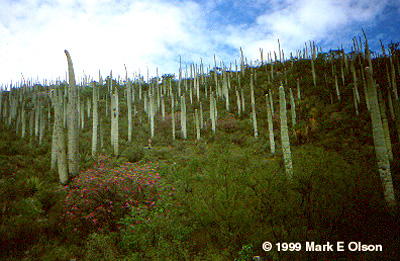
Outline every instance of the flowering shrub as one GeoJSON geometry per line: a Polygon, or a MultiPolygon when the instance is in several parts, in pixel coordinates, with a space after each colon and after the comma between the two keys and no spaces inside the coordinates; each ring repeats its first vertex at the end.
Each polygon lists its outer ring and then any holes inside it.
{"type": "Polygon", "coordinates": [[[148,165],[144,166],[140,166],[132,163],[127,163],[116,168],[111,168],[108,157],[100,156],[93,169],[83,172],[71,182],[71,184],[65,187],[68,194],[65,199],[66,207],[64,218],[74,227],[74,231],[86,234],[96,230],[105,230],[116,231],[119,227],[117,223],[125,214],[130,213],[130,209],[140,206],[153,206],[158,199],[159,181],[160,177],[156,170],[157,166],[148,165]]]}
{"type": "Polygon", "coordinates": [[[235,114],[229,113],[227,115],[219,118],[218,119],[216,123],[216,126],[220,129],[224,131],[229,133],[233,133],[237,128],[237,121],[234,115],[235,114]]]}

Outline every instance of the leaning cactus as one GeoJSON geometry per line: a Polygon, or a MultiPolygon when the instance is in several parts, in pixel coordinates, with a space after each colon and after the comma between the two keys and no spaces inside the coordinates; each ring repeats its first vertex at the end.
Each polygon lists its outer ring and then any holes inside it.
{"type": "Polygon", "coordinates": [[[77,90],[73,65],[71,57],[68,51],[64,50],[67,57],[68,65],[69,84],[68,89],[68,151],[68,168],[70,176],[76,176],[79,172],[79,132],[78,125],[79,115],[77,110],[78,104],[77,102],[78,98],[77,94],[77,90]]]}

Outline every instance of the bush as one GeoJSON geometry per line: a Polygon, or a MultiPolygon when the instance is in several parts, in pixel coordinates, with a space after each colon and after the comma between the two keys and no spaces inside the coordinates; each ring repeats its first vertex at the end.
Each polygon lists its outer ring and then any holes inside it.
{"type": "Polygon", "coordinates": [[[38,236],[42,233],[43,225],[38,219],[42,211],[40,202],[32,198],[27,198],[16,202],[15,206],[11,210],[10,217],[3,216],[2,224],[0,226],[0,244],[2,247],[0,250],[0,258],[10,255],[18,255],[30,245],[34,243],[38,240],[38,236]]]}
{"type": "Polygon", "coordinates": [[[132,163],[139,162],[144,156],[144,148],[141,146],[133,146],[135,147],[130,147],[125,150],[122,156],[126,157],[128,161],[132,163]]]}
{"type": "Polygon", "coordinates": [[[132,208],[136,208],[140,205],[148,206],[153,205],[158,198],[158,185],[159,175],[156,171],[156,166],[147,165],[145,166],[138,166],[137,164],[127,163],[115,168],[110,168],[109,158],[105,157],[99,157],[98,161],[94,168],[81,173],[78,177],[74,178],[70,185],[64,187],[68,194],[65,200],[66,207],[64,217],[72,227],[73,231],[85,237],[92,232],[105,230],[110,231],[117,231],[120,226],[116,223],[132,208]]]}
{"type": "Polygon", "coordinates": [[[179,201],[174,200],[174,188],[169,188],[165,185],[165,190],[160,199],[153,205],[141,205],[137,208],[132,208],[130,214],[125,216],[119,223],[124,227],[121,230],[121,248],[135,260],[150,260],[154,259],[161,260],[190,260],[189,247],[192,242],[188,241],[188,235],[192,232],[194,224],[185,219],[186,214],[179,201]]]}
{"type": "Polygon", "coordinates": [[[118,257],[118,253],[114,239],[110,236],[102,234],[97,233],[93,233],[89,235],[89,237],[86,246],[85,260],[104,260],[108,261],[113,260],[121,260],[118,257]]]}

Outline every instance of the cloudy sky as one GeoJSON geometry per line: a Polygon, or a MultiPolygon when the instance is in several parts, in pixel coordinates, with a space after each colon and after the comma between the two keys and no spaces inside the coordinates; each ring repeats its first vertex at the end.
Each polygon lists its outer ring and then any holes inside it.
{"type": "Polygon", "coordinates": [[[391,41],[400,43],[400,1],[394,0],[143,0],[0,0],[0,85],[22,80],[22,75],[27,79],[64,79],[67,65],[64,49],[68,50],[72,57],[77,78],[82,77],[84,72],[98,80],[99,69],[104,77],[113,71],[113,77],[125,77],[124,64],[127,66],[129,77],[138,72],[146,76],[148,70],[151,76],[155,76],[157,67],[160,76],[166,73],[178,73],[180,55],[183,65],[193,63],[199,64],[201,58],[205,65],[213,64],[214,57],[228,65],[240,57],[239,47],[243,48],[245,57],[249,60],[260,59],[259,48],[263,48],[264,53],[278,50],[277,39],[280,39],[281,47],[287,54],[302,49],[309,40],[313,41],[325,51],[339,48],[342,43],[346,51],[350,51],[353,37],[362,36],[361,28],[365,30],[373,50],[380,51],[380,38],[387,46],[391,41]]]}

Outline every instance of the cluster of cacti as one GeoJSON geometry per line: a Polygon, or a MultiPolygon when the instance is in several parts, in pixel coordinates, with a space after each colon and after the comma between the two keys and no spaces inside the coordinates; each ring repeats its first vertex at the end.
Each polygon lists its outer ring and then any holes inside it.
{"type": "MultiPolygon", "coordinates": [[[[269,136],[270,152],[275,155],[274,116],[274,95],[279,94],[281,138],[285,168],[290,179],[293,173],[289,138],[293,131],[303,125],[309,124],[309,118],[296,113],[302,103],[297,103],[305,94],[300,94],[300,87],[306,75],[296,78],[294,83],[287,73],[293,68],[295,59],[306,59],[309,66],[307,70],[315,88],[325,83],[330,103],[343,102],[347,99],[345,92],[347,85],[351,87],[355,115],[360,115],[365,105],[371,113],[373,122],[375,144],[386,147],[377,149],[378,159],[386,196],[389,203],[395,200],[390,195],[389,160],[393,158],[388,120],[385,111],[388,104],[391,119],[395,122],[397,134],[400,139],[400,104],[398,98],[397,86],[398,58],[392,53],[387,57],[384,47],[382,52],[387,59],[386,74],[388,89],[377,87],[372,78],[373,73],[371,54],[365,36],[365,54],[362,50],[362,40],[354,40],[354,52],[350,55],[345,54],[343,50],[332,52],[328,56],[320,56],[314,43],[306,44],[304,50],[297,53],[297,58],[290,54],[290,61],[285,60],[285,56],[278,39],[279,61],[276,53],[268,53],[264,60],[264,50],[260,49],[262,70],[254,70],[254,66],[248,66],[242,48],[240,48],[240,65],[235,60],[236,72],[222,63],[219,69],[214,55],[214,69],[204,73],[203,63],[199,66],[193,64],[187,65],[183,76],[181,58],[178,81],[164,78],[161,83],[158,76],[153,80],[145,83],[140,75],[131,80],[126,72],[125,85],[120,77],[115,81],[111,73],[106,87],[100,74],[98,83],[92,82],[93,94],[91,99],[83,96],[76,84],[71,58],[67,50],[69,85],[67,91],[63,91],[59,80],[51,96],[54,109],[52,168],[57,161],[61,182],[65,183],[69,176],[64,173],[74,176],[78,174],[79,158],[78,144],[79,126],[83,129],[90,124],[85,118],[89,119],[92,111],[92,156],[98,155],[98,138],[100,138],[100,147],[103,147],[105,132],[110,130],[111,146],[115,155],[119,155],[119,99],[127,104],[127,141],[131,144],[134,131],[134,119],[149,127],[149,139],[157,138],[157,115],[161,115],[164,122],[167,115],[171,116],[172,139],[179,138],[200,140],[203,128],[210,128],[215,135],[217,131],[218,115],[222,115],[221,106],[227,112],[236,113],[237,117],[249,117],[246,113],[246,98],[250,105],[250,118],[253,125],[254,137],[269,136]],[[62,140],[63,129],[68,127],[68,167],[63,163],[62,140]],[[284,89],[281,85],[285,85],[288,89],[290,105],[291,129],[287,125],[286,97],[284,89]],[[111,126],[108,127],[98,118],[105,98],[105,114],[111,118],[111,126]],[[265,76],[267,87],[261,87],[263,83],[258,83],[260,76],[265,76]],[[108,89],[106,97],[100,97],[100,91],[103,87],[108,89]],[[266,104],[259,102],[261,92],[265,94],[266,104]],[[379,121],[382,126],[383,141],[375,137],[381,135],[379,121]],[[147,123],[142,114],[135,117],[138,111],[147,114],[147,123]],[[268,129],[258,128],[264,122],[268,123],[268,129]],[[293,93],[292,88],[297,88],[297,98],[293,93]],[[369,72],[363,69],[368,64],[369,72]],[[365,98],[359,95],[364,90],[365,98]],[[322,65],[326,70],[318,71],[322,65]],[[387,156],[383,156],[382,151],[386,151],[387,156]],[[257,111],[261,116],[257,120],[257,111]],[[119,97],[119,91],[124,95],[119,97]],[[182,135],[176,135],[179,130],[182,135]]],[[[28,136],[42,145],[45,132],[51,125],[51,116],[48,95],[48,87],[39,90],[38,87],[28,88],[26,83],[18,92],[15,87],[6,93],[0,92],[0,115],[4,123],[16,126],[16,130],[23,138],[28,136]],[[31,101],[24,100],[29,96],[31,101]]],[[[86,75],[81,81],[84,87],[89,83],[90,78],[86,75]]]]}

